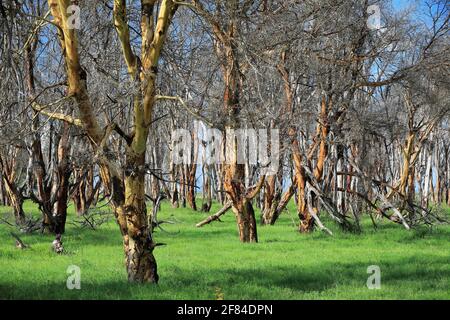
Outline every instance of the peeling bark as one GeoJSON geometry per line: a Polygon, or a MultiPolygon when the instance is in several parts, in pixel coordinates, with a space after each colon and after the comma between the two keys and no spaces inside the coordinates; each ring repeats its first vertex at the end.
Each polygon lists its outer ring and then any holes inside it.
{"type": "Polygon", "coordinates": [[[129,42],[129,33],[126,18],[126,1],[114,0],[114,16],[116,28],[131,78],[140,82],[141,92],[134,95],[134,137],[127,142],[125,180],[112,159],[107,157],[108,151],[107,141],[112,128],[108,126],[105,131],[101,129],[93,110],[86,85],[86,72],[81,68],[78,52],[78,42],[75,30],[68,27],[68,19],[67,8],[70,4],[70,0],[48,0],[55,24],[59,26],[59,35],[67,70],[69,88],[68,93],[77,103],[81,123],[92,144],[93,148],[100,153],[99,157],[100,175],[104,184],[105,191],[110,197],[110,202],[113,209],[123,237],[123,241],[126,266],[129,282],[157,282],[158,278],[156,261],[152,253],[155,246],[148,226],[145,199],[145,160],[146,148],[155,100],[156,88],[156,76],[159,58],[171,20],[178,6],[171,0],[162,0],[158,8],[158,16],[156,20],[154,14],[156,9],[154,0],[141,0],[142,15],[141,24],[142,39],[141,66],[137,64],[129,42]]]}

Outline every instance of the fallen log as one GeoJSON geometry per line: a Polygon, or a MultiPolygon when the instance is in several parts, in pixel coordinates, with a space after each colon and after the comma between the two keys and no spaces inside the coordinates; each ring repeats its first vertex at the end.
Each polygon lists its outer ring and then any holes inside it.
{"type": "Polygon", "coordinates": [[[232,206],[232,201],[228,201],[220,211],[219,211],[215,214],[210,216],[206,219],[202,221],[197,224],[196,225],[197,228],[203,227],[203,226],[208,224],[214,221],[219,220],[220,216],[224,215],[232,206]]]}

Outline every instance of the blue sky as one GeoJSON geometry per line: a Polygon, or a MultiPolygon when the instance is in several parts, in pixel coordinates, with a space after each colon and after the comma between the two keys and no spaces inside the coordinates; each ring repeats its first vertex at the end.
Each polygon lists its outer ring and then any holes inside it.
{"type": "Polygon", "coordinates": [[[393,4],[395,8],[402,9],[406,7],[410,4],[411,4],[412,1],[408,0],[393,0],[393,4]]]}
{"type": "Polygon", "coordinates": [[[400,11],[407,8],[411,7],[417,10],[415,12],[415,17],[424,21],[428,24],[432,21],[431,20],[427,14],[428,14],[428,8],[426,5],[426,0],[392,0],[393,5],[396,10],[400,11]]]}

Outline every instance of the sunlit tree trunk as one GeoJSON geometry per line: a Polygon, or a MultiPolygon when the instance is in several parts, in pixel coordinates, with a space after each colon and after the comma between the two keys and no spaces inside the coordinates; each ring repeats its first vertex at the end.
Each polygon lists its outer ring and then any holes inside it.
{"type": "MultiPolygon", "coordinates": [[[[281,213],[286,207],[291,198],[294,194],[296,186],[295,182],[299,181],[297,174],[295,180],[292,186],[288,188],[284,195],[281,195],[281,192],[277,192],[276,185],[277,176],[273,175],[266,178],[264,197],[264,208],[261,220],[262,225],[274,225],[281,213]]],[[[284,114],[287,116],[291,116],[293,109],[294,95],[290,77],[290,73],[286,65],[288,57],[288,53],[284,50],[281,54],[280,61],[277,68],[283,82],[285,102],[284,107],[284,114]]],[[[301,171],[301,161],[299,157],[301,157],[299,149],[295,149],[294,145],[294,156],[299,160],[297,169],[301,171]]],[[[295,136],[297,131],[293,126],[288,133],[294,140],[292,141],[297,141],[295,136]]],[[[282,181],[283,177],[279,174],[278,180],[282,181]]]]}
{"type": "MultiPolygon", "coordinates": [[[[302,159],[299,156],[299,151],[294,151],[294,161],[296,169],[298,188],[298,209],[300,221],[299,230],[302,233],[308,233],[312,231],[314,227],[314,218],[310,211],[310,208],[317,216],[319,213],[319,203],[316,195],[312,194],[311,201],[313,203],[307,203],[307,200],[305,192],[307,178],[304,170],[301,166],[302,159]]],[[[323,96],[320,106],[320,110],[317,128],[317,134],[319,147],[317,161],[313,174],[316,181],[320,183],[322,181],[326,161],[328,154],[328,138],[329,130],[328,113],[331,108],[332,102],[331,98],[323,96]]],[[[312,145],[308,159],[314,151],[315,147],[312,145]]],[[[294,140],[294,149],[298,150],[298,146],[295,147],[296,142],[294,140]]]]}
{"type": "MultiPolygon", "coordinates": [[[[145,197],[145,177],[146,173],[145,162],[146,147],[156,96],[156,77],[158,62],[167,31],[177,7],[172,0],[163,0],[160,4],[157,19],[155,19],[155,0],[141,0],[142,17],[141,21],[142,45],[140,64],[131,47],[129,31],[127,23],[126,0],[114,0],[114,22],[122,48],[124,58],[131,78],[139,82],[141,86],[141,92],[135,94],[133,101],[134,131],[132,137],[121,132],[127,143],[125,156],[126,160],[124,178],[113,161],[104,155],[99,157],[100,174],[104,185],[105,191],[111,198],[110,203],[114,210],[123,238],[126,268],[130,282],[157,282],[158,278],[156,261],[153,255],[155,244],[148,224],[145,197]]],[[[55,24],[59,26],[59,35],[66,63],[69,89],[68,94],[76,101],[80,116],[79,121],[92,142],[94,148],[107,155],[108,148],[107,143],[114,126],[110,125],[102,131],[93,111],[86,86],[86,74],[81,68],[78,52],[78,41],[75,30],[69,26],[67,9],[70,4],[70,0],[48,0],[55,24]]]]}
{"type": "MultiPolygon", "coordinates": [[[[245,178],[245,164],[238,162],[237,151],[237,142],[236,137],[226,137],[226,157],[228,163],[223,166],[224,174],[224,180],[223,185],[225,190],[232,201],[232,209],[236,218],[239,234],[240,242],[258,242],[257,231],[257,225],[255,217],[255,213],[251,201],[253,199],[248,199],[246,195],[245,178]]],[[[228,124],[226,128],[229,132],[240,127],[239,115],[240,111],[240,97],[241,83],[239,67],[239,62],[236,60],[234,44],[230,43],[225,45],[226,59],[226,64],[224,67],[224,80],[225,84],[224,99],[224,106],[228,119],[228,124]]],[[[236,31],[236,25],[230,26],[228,37],[232,39],[236,31]]]]}
{"type": "Polygon", "coordinates": [[[274,219],[275,212],[278,206],[280,199],[279,193],[276,192],[276,177],[277,176],[273,175],[266,178],[266,181],[264,186],[263,209],[262,217],[261,221],[263,225],[271,224],[274,219]]]}

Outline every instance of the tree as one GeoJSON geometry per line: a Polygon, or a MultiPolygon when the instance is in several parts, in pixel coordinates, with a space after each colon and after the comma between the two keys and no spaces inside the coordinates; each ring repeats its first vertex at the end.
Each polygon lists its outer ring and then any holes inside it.
{"type": "Polygon", "coordinates": [[[127,20],[125,0],[114,0],[114,22],[129,75],[139,88],[133,96],[133,131],[130,135],[126,133],[114,123],[109,123],[102,129],[90,99],[87,84],[87,74],[82,68],[79,54],[77,33],[70,24],[69,6],[70,0],[49,0],[48,4],[57,27],[62,51],[66,65],[68,90],[66,95],[75,102],[79,113],[79,119],[68,116],[63,119],[72,124],[79,124],[89,138],[94,151],[97,155],[100,168],[100,174],[122,234],[128,278],[130,282],[157,282],[158,278],[156,261],[152,253],[156,245],[153,239],[148,223],[145,199],[145,158],[148,136],[152,120],[153,111],[156,100],[156,88],[159,59],[168,29],[178,6],[171,0],[163,0],[158,8],[155,0],[142,0],[141,24],[142,46],[140,59],[134,54],[131,44],[127,20]],[[125,168],[119,168],[109,154],[108,142],[112,131],[116,131],[126,142],[125,155],[126,159],[125,168]],[[155,15],[158,20],[154,23],[155,15]]]}

